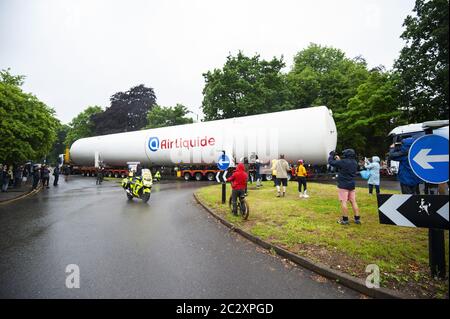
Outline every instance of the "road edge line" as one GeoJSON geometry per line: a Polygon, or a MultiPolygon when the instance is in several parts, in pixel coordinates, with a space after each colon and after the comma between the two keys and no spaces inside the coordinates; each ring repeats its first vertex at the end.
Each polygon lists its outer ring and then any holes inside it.
{"type": "Polygon", "coordinates": [[[209,213],[227,227],[249,240],[267,250],[273,249],[278,255],[287,259],[300,266],[310,270],[318,274],[338,282],[343,285],[349,288],[364,294],[370,297],[380,299],[415,299],[411,296],[406,296],[394,290],[386,288],[368,288],[363,280],[331,268],[330,267],[320,263],[314,262],[309,259],[288,251],[280,247],[263,240],[262,239],[247,232],[229,222],[217,214],[206,204],[200,200],[195,192],[193,196],[197,202],[199,204],[209,213]]]}
{"type": "Polygon", "coordinates": [[[39,185],[37,188],[26,193],[18,196],[14,198],[1,201],[0,200],[0,205],[7,204],[23,199],[29,196],[36,194],[43,189],[42,185],[39,185]]]}

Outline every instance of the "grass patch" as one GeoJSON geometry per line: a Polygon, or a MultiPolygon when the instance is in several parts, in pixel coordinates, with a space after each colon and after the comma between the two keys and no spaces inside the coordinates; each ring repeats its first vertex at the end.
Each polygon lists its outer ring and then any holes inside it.
{"type": "MultiPolygon", "coordinates": [[[[326,264],[334,268],[362,278],[366,278],[365,267],[370,264],[377,264],[380,268],[382,285],[394,289],[398,289],[418,297],[448,298],[448,282],[436,280],[429,276],[428,259],[428,229],[380,225],[378,217],[376,195],[370,197],[366,188],[357,188],[357,199],[361,214],[362,225],[343,226],[336,223],[341,214],[335,185],[312,183],[308,184],[309,199],[298,199],[297,182],[289,183],[286,198],[276,198],[276,189],[268,182],[258,190],[254,185],[249,185],[249,195],[247,199],[250,206],[250,215],[247,222],[233,216],[226,205],[221,205],[221,185],[208,186],[197,191],[198,197],[216,212],[237,226],[259,237],[296,253],[326,264]]],[[[448,231],[446,231],[446,257],[448,266],[448,231]]],[[[231,188],[227,184],[227,196],[231,195],[231,188]]],[[[381,190],[385,193],[394,194],[398,192],[381,190]]]]}

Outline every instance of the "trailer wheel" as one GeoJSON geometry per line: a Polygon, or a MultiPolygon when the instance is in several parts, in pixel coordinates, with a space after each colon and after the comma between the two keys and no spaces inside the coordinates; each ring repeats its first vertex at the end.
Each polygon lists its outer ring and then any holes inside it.
{"type": "Polygon", "coordinates": [[[267,181],[271,181],[272,179],[272,175],[270,174],[266,174],[265,177],[266,182],[267,181]]]}
{"type": "Polygon", "coordinates": [[[198,173],[195,173],[195,177],[196,181],[201,181],[203,176],[200,172],[196,172],[198,173]]]}
{"type": "Polygon", "coordinates": [[[115,172],[114,175],[115,178],[119,178],[119,173],[117,172],[115,172]]]}
{"type": "Polygon", "coordinates": [[[113,175],[113,174],[110,170],[107,174],[108,177],[112,177],[113,175]]]}
{"type": "Polygon", "coordinates": [[[187,171],[185,174],[184,172],[184,177],[185,181],[189,181],[191,177],[191,176],[187,171]]]}
{"type": "Polygon", "coordinates": [[[210,181],[214,181],[215,179],[215,174],[211,172],[210,171],[207,175],[207,180],[210,181]]]}

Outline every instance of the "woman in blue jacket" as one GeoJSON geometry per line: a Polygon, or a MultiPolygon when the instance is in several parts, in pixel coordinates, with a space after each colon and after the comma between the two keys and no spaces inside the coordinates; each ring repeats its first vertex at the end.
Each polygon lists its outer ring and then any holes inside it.
{"type": "Polygon", "coordinates": [[[419,194],[418,186],[423,181],[415,175],[409,163],[408,156],[409,150],[414,141],[414,138],[407,138],[402,141],[400,145],[392,144],[390,150],[389,155],[390,159],[399,162],[399,167],[398,178],[400,183],[402,194],[419,194]]]}
{"type": "Polygon", "coordinates": [[[376,194],[380,194],[380,159],[377,155],[372,157],[372,162],[366,161],[364,168],[370,171],[370,176],[368,180],[369,190],[369,194],[371,195],[373,194],[373,190],[374,186],[376,190],[376,194]]]}

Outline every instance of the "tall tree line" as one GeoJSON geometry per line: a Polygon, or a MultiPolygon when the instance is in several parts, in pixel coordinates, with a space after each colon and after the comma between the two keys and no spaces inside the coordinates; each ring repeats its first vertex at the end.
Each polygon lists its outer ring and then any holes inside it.
{"type": "Polygon", "coordinates": [[[403,124],[448,118],[448,50],[449,0],[417,0],[412,15],[407,16],[403,25],[405,29],[401,36],[406,42],[392,70],[387,70],[382,66],[369,69],[363,57],[348,58],[340,49],[312,43],[295,55],[291,70],[287,73],[281,72],[285,64],[282,58],[274,58],[268,61],[261,59],[259,55],[248,57],[241,52],[234,56],[228,56],[223,67],[204,73],[205,85],[203,92],[204,97],[202,107],[206,120],[210,120],[322,105],[328,106],[333,112],[338,131],[338,148],[352,147],[362,154],[384,154],[387,146],[387,135],[393,127],[403,124]]]}

